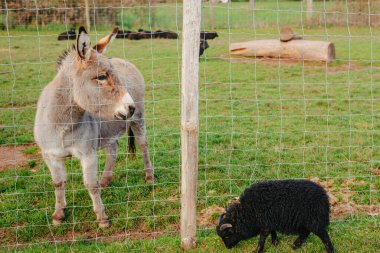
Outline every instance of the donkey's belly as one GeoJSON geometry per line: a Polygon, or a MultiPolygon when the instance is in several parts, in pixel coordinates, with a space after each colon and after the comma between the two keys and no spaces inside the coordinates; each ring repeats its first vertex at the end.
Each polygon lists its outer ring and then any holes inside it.
{"type": "Polygon", "coordinates": [[[108,145],[115,143],[126,131],[127,127],[127,121],[121,120],[117,120],[113,121],[102,121],[100,122],[100,126],[99,145],[98,143],[99,148],[103,148],[108,145]]]}

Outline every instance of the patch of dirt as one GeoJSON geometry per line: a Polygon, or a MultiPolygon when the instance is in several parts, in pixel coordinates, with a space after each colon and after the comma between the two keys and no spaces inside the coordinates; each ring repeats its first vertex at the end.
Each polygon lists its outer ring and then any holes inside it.
{"type": "Polygon", "coordinates": [[[380,176],[380,170],[378,167],[377,169],[373,169],[372,173],[377,176],[380,176]]]}
{"type": "Polygon", "coordinates": [[[28,166],[28,162],[33,159],[38,161],[42,158],[41,157],[38,153],[36,154],[28,154],[24,153],[24,150],[29,147],[32,147],[32,145],[20,145],[18,146],[0,146],[0,171],[6,171],[6,170],[18,168],[28,166]]]}
{"type": "Polygon", "coordinates": [[[357,193],[353,190],[350,189],[353,187],[358,186],[362,186],[367,184],[367,182],[355,178],[351,178],[345,179],[342,183],[339,188],[334,186],[335,181],[331,179],[327,180],[322,180],[319,178],[311,178],[310,180],[319,184],[327,191],[331,208],[331,215],[330,213],[332,219],[342,219],[355,214],[364,213],[370,216],[380,216],[380,204],[376,205],[360,205],[354,202],[351,197],[357,193]]]}
{"type": "Polygon", "coordinates": [[[214,219],[214,214],[216,214],[220,215],[225,212],[225,209],[223,207],[215,206],[217,205],[213,205],[209,207],[200,211],[199,215],[197,215],[197,225],[200,226],[205,226],[207,227],[217,225],[217,220],[214,219]]]}

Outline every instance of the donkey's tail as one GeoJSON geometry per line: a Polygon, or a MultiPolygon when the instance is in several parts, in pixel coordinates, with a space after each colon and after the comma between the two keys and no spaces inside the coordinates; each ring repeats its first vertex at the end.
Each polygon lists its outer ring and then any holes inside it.
{"type": "Polygon", "coordinates": [[[134,160],[136,155],[136,154],[135,137],[133,132],[130,126],[128,128],[128,153],[129,159],[134,160]]]}

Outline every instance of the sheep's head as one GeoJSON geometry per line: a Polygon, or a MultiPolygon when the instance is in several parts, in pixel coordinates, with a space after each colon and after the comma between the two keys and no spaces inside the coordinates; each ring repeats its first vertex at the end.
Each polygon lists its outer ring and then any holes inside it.
{"type": "Polygon", "coordinates": [[[238,209],[239,209],[237,205],[231,205],[226,211],[226,213],[224,213],[220,216],[216,230],[217,234],[221,237],[226,247],[230,249],[231,248],[235,246],[239,241],[246,239],[246,237],[242,235],[239,222],[239,213],[238,209]]]}

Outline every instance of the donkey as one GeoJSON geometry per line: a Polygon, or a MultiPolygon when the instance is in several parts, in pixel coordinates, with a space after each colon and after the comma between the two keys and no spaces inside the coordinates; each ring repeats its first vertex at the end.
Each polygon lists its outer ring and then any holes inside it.
{"type": "Polygon", "coordinates": [[[38,102],[34,128],[35,140],[41,150],[42,155],[51,173],[53,183],[55,187],[55,211],[52,216],[53,224],[60,224],[64,217],[64,210],[66,206],[65,191],[67,175],[64,161],[66,157],[75,157],[79,159],[82,167],[84,183],[92,200],[94,210],[100,227],[109,227],[109,222],[100,195],[100,189],[109,185],[111,181],[118,148],[118,138],[128,130],[129,134],[129,150],[134,152],[135,140],[143,153],[145,178],[148,183],[154,183],[154,170],[151,164],[149,157],[144,116],[144,81],[142,75],[134,65],[125,60],[117,58],[108,58],[103,55],[108,45],[116,36],[118,28],[114,29],[112,33],[100,40],[94,47],[90,47],[90,39],[84,27],[80,27],[76,45],[71,50],[65,51],[58,61],[58,72],[53,80],[43,89],[38,102]],[[98,167],[97,150],[106,148],[106,161],[100,184],[97,179],[97,171],[98,167]]]}

